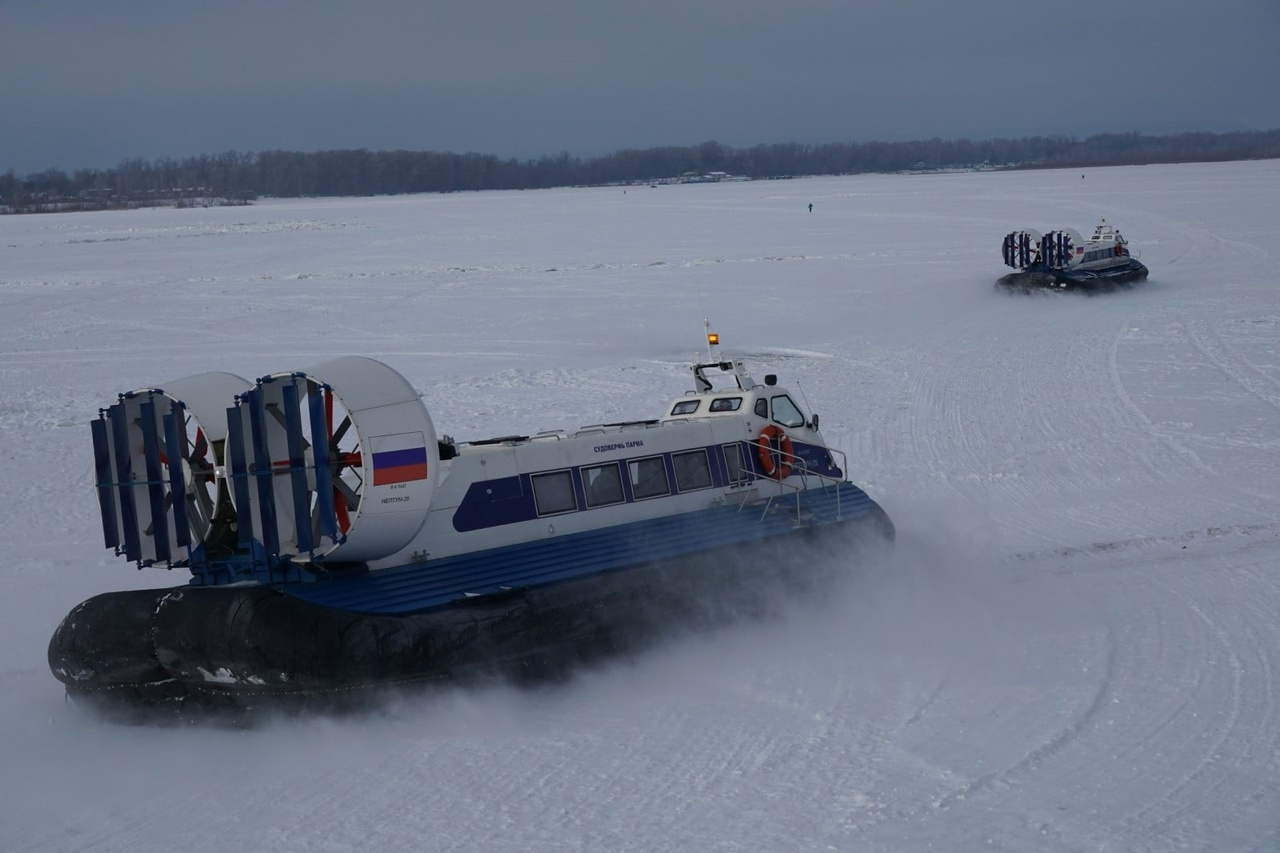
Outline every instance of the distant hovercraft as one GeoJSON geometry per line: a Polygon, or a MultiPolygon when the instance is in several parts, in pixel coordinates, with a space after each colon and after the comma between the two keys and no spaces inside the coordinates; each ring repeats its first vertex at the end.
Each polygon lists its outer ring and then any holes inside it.
{"type": "Polygon", "coordinates": [[[1150,271],[1130,253],[1127,240],[1103,218],[1086,242],[1073,228],[1051,231],[1043,235],[1031,229],[1011,232],[1003,240],[1002,253],[1005,264],[1018,271],[999,278],[996,286],[1007,289],[1027,291],[1040,289],[1096,291],[1112,289],[1146,279],[1150,271]]]}

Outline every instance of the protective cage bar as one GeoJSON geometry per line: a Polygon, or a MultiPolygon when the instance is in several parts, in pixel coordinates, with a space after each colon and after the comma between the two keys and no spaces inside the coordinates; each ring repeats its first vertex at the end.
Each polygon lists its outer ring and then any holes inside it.
{"type": "Polygon", "coordinates": [[[269,376],[237,398],[237,408],[228,409],[229,474],[238,517],[242,519],[240,544],[247,549],[256,543],[274,563],[295,558],[319,559],[325,536],[333,546],[341,545],[345,538],[334,497],[334,454],[331,450],[332,392],[328,387],[310,380],[305,374],[296,373],[285,376],[269,376]]]}
{"type": "Polygon", "coordinates": [[[180,403],[149,391],[121,396],[121,401],[101,411],[91,425],[94,455],[95,486],[99,502],[105,546],[141,566],[176,563],[188,558],[192,542],[188,512],[188,486],[182,463],[182,439],[179,431],[186,415],[180,403]]]}
{"type": "Polygon", "coordinates": [[[1070,235],[1062,231],[1053,231],[1044,235],[1041,242],[1041,260],[1047,266],[1055,268],[1061,268],[1069,265],[1074,255],[1074,248],[1073,241],[1070,235]]]}
{"type": "Polygon", "coordinates": [[[400,373],[375,359],[344,355],[307,370],[271,374],[252,382],[228,373],[208,372],[123,394],[92,423],[95,480],[105,545],[142,566],[189,567],[197,585],[226,583],[244,579],[275,581],[362,567],[405,548],[424,525],[438,474],[439,454],[434,427],[417,391],[400,373]]]}

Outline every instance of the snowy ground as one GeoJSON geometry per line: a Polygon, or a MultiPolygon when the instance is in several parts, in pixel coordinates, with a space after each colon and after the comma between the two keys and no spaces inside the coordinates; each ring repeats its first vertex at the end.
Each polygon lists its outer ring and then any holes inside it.
{"type": "Polygon", "coordinates": [[[430,850],[1272,851],[1280,848],[1280,263],[1280,161],[1066,171],[855,177],[730,184],[257,203],[250,207],[0,218],[0,458],[7,489],[0,568],[0,847],[7,851],[430,850]],[[101,548],[87,422],[120,392],[211,369],[256,377],[351,352],[384,359],[421,390],[438,429],[462,440],[658,414],[660,402],[689,386],[688,361],[700,349],[705,315],[733,355],[803,391],[830,439],[850,455],[853,478],[889,509],[901,537],[892,566],[860,569],[832,600],[779,621],[684,639],[537,691],[496,686],[413,697],[363,719],[298,718],[251,729],[120,727],[66,704],[44,661],[48,637],[70,607],[101,590],[180,583],[180,576],[137,571],[101,548]],[[1100,214],[1120,228],[1153,272],[1146,285],[1106,296],[996,294],[1001,238],[1016,227],[1090,229],[1100,214]]]}

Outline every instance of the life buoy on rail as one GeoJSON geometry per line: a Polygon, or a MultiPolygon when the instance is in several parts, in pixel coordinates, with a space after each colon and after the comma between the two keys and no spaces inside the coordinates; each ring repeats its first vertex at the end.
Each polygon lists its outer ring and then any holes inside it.
{"type": "Polygon", "coordinates": [[[791,474],[792,467],[790,460],[794,458],[792,440],[778,425],[770,424],[763,429],[756,440],[758,460],[765,476],[778,480],[784,479],[791,474]],[[778,445],[774,446],[775,437],[778,445]]]}

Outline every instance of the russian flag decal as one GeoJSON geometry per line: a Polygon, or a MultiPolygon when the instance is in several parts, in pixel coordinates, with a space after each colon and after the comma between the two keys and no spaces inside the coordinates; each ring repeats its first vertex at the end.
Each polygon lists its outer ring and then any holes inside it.
{"type": "Polygon", "coordinates": [[[427,456],[424,437],[420,431],[382,436],[370,437],[373,471],[373,486],[381,486],[423,480],[428,477],[427,456]]]}

